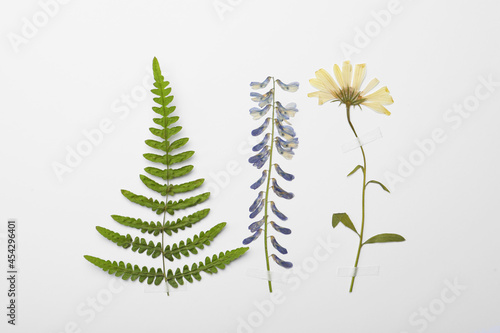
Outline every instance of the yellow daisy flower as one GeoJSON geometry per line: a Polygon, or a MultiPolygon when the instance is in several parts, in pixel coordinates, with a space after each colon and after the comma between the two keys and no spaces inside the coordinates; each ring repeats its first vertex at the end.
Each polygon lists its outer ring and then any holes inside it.
{"type": "Polygon", "coordinates": [[[333,70],[336,80],[324,69],[317,70],[315,74],[316,78],[308,80],[312,86],[319,90],[308,94],[308,97],[318,97],[319,106],[329,101],[334,102],[338,101],[347,106],[359,106],[363,105],[379,113],[390,115],[390,112],[383,106],[392,104],[394,102],[387,87],[384,87],[370,94],[367,94],[378,85],[379,81],[373,78],[364,89],[360,91],[361,86],[366,74],[366,64],[355,64],[354,73],[350,61],[344,61],[341,70],[337,64],[335,64],[333,70]]]}

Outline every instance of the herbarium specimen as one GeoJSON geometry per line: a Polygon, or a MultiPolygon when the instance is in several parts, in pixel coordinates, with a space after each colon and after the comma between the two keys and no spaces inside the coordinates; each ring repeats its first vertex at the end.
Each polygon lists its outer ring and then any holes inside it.
{"type": "MultiPolygon", "coordinates": [[[[296,134],[289,121],[298,111],[295,103],[290,103],[284,106],[276,99],[276,85],[286,92],[296,92],[299,86],[297,82],[287,84],[269,75],[263,82],[250,82],[251,89],[265,89],[272,81],[272,88],[264,94],[253,92],[250,95],[253,101],[258,103],[258,107],[250,108],[250,114],[254,120],[258,120],[271,113],[258,128],[250,132],[254,136],[259,136],[265,132],[260,142],[251,149],[258,154],[249,158],[249,162],[258,169],[267,166],[262,172],[261,177],[251,185],[251,189],[258,190],[264,183],[265,186],[258,194],[250,208],[250,219],[260,219],[250,224],[249,230],[254,234],[242,241],[245,246],[256,239],[263,233],[264,237],[264,249],[266,260],[266,269],[269,277],[270,269],[269,256],[280,266],[286,268],[291,268],[293,264],[282,259],[276,254],[269,255],[268,242],[282,255],[288,254],[287,249],[280,245],[274,235],[269,235],[271,231],[269,225],[277,232],[286,235],[291,233],[290,229],[279,225],[274,221],[270,221],[270,210],[280,221],[285,221],[289,218],[281,212],[271,197],[270,188],[277,197],[289,200],[293,198],[294,194],[286,191],[278,183],[277,179],[272,176],[273,168],[283,181],[290,181],[294,179],[293,175],[286,172],[272,159],[274,150],[288,161],[294,156],[294,150],[299,144],[296,134]],[[258,216],[263,210],[263,215],[258,216]]],[[[268,278],[269,291],[272,292],[272,281],[268,278]]]]}
{"type": "Polygon", "coordinates": [[[126,280],[130,279],[157,285],[165,281],[167,293],[169,292],[169,285],[175,288],[184,284],[184,280],[192,283],[194,279],[201,280],[200,272],[215,273],[245,253],[249,248],[243,247],[206,257],[204,261],[173,270],[167,267],[167,263],[191,254],[197,254],[199,249],[209,245],[225,226],[225,222],[216,225],[210,229],[176,244],[166,245],[166,237],[192,226],[206,217],[211,209],[203,209],[173,221],[167,221],[167,213],[172,216],[176,211],[193,207],[207,200],[211,196],[209,192],[174,201],[170,199],[180,194],[190,192],[200,187],[205,179],[200,179],[174,184],[174,180],[189,174],[193,168],[192,164],[176,168],[172,166],[187,161],[195,151],[176,152],[188,142],[188,138],[173,139],[181,130],[182,126],[172,126],[180,117],[170,115],[175,111],[175,106],[169,106],[173,99],[169,82],[163,79],[158,61],[153,59],[154,87],[151,91],[155,96],[154,101],[159,105],[152,108],[159,117],[152,120],[161,128],[151,127],[150,132],[161,140],[145,140],[148,146],[157,150],[159,154],[147,153],[142,156],[155,165],[144,169],[150,176],[140,175],[142,182],[150,189],[160,194],[163,197],[159,200],[142,195],[138,195],[126,190],[121,191],[124,196],[132,202],[151,209],[162,217],[162,221],[145,221],[141,219],[117,215],[112,215],[113,219],[122,225],[141,230],[139,231],[161,237],[161,241],[155,242],[143,238],[120,234],[99,226],[95,227],[101,235],[123,248],[131,248],[133,252],[145,253],[153,258],[162,258],[162,268],[149,268],[122,262],[110,261],[87,255],[84,257],[90,262],[111,274],[126,280]]]}
{"type": "Polygon", "coordinates": [[[335,64],[333,69],[336,81],[332,77],[326,70],[322,69],[318,70],[315,74],[316,78],[310,80],[311,85],[319,90],[308,94],[309,97],[317,97],[320,106],[326,102],[339,102],[339,105],[345,105],[346,111],[347,121],[358,142],[360,142],[360,148],[363,160],[363,165],[358,165],[346,176],[351,176],[360,169],[363,174],[363,178],[361,202],[361,227],[359,233],[350,218],[346,213],[335,213],[332,217],[332,224],[334,228],[340,223],[355,232],[359,237],[359,244],[354,267],[355,271],[351,281],[350,292],[352,292],[361,251],[362,247],[367,244],[393,242],[400,242],[406,240],[401,236],[396,234],[388,233],[378,234],[364,241],[366,189],[369,184],[377,184],[385,191],[390,192],[381,182],[374,180],[367,181],[367,165],[365,152],[362,144],[351,121],[351,108],[365,106],[381,114],[390,115],[390,112],[383,106],[392,104],[393,100],[386,86],[370,94],[368,93],[380,83],[377,79],[372,79],[364,89],[360,90],[361,86],[366,74],[366,64],[357,64],[353,72],[351,62],[345,61],[341,68],[335,64]]]}

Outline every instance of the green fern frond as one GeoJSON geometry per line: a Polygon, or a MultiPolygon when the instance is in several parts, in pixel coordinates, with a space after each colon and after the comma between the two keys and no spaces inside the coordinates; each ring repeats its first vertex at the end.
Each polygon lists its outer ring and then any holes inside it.
{"type": "Polygon", "coordinates": [[[131,279],[158,285],[163,281],[175,288],[186,281],[201,280],[201,272],[213,274],[244,254],[249,248],[243,247],[208,257],[202,262],[174,270],[166,268],[166,260],[171,261],[196,254],[210,244],[226,225],[225,221],[216,225],[210,229],[174,244],[165,245],[165,237],[191,227],[206,217],[210,210],[207,208],[196,211],[190,215],[179,218],[175,221],[167,221],[166,214],[174,215],[176,211],[194,207],[206,201],[211,196],[209,192],[193,195],[173,201],[169,198],[191,192],[201,187],[204,182],[203,178],[177,183],[170,183],[189,174],[193,170],[193,165],[185,165],[174,169],[172,166],[186,161],[195,154],[192,150],[172,153],[188,144],[189,138],[174,138],[183,130],[181,126],[171,126],[179,121],[179,116],[170,116],[176,107],[168,105],[174,100],[168,83],[161,74],[158,62],[155,57],[153,62],[154,84],[153,94],[157,96],[152,99],[159,105],[153,107],[153,111],[161,116],[153,119],[154,124],[160,127],[151,127],[150,132],[159,139],[149,139],[144,142],[157,152],[142,154],[146,160],[164,165],[164,167],[149,166],[144,169],[150,176],[139,175],[145,186],[160,195],[159,199],[137,194],[127,190],[121,190],[123,196],[133,203],[146,207],[163,216],[163,221],[144,221],[138,218],[116,215],[112,215],[113,219],[121,225],[137,229],[144,233],[161,236],[161,242],[139,237],[134,237],[129,234],[123,235],[103,227],[96,227],[97,231],[104,237],[119,246],[141,254],[145,253],[153,258],[162,258],[163,269],[142,267],[128,263],[105,260],[91,256],[84,256],[88,261],[107,272],[125,280],[131,279]]]}

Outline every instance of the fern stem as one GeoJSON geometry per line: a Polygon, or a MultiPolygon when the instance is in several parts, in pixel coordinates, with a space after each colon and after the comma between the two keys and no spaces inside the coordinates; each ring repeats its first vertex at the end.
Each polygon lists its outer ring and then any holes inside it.
{"type": "MultiPolygon", "coordinates": [[[[264,240],[266,263],[267,272],[270,272],[270,267],[268,249],[268,238],[267,234],[268,228],[268,204],[270,184],[272,168],[272,160],[274,144],[275,114],[275,80],[272,76],[273,84],[273,97],[272,112],[271,125],[272,123],[271,136],[270,151],[268,171],[268,176],[267,180],[265,197],[264,226],[264,240]]],[[[268,280],[268,284],[270,293],[272,293],[272,284],[271,280],[268,280]]]]}
{"type": "MultiPolygon", "coordinates": [[[[365,203],[366,177],[366,158],[365,153],[363,147],[360,142],[359,143],[362,154],[363,160],[363,177],[362,200],[362,217],[361,228],[359,236],[360,237],[358,249],[354,267],[355,267],[354,275],[353,275],[349,292],[352,292],[355,279],[356,275],[356,269],[358,265],[361,249],[363,245],[363,238],[365,219],[365,203]]],[[[359,138],[350,119],[350,105],[348,104],[346,105],[347,113],[347,119],[350,126],[355,136],[359,140],[359,138]]]]}

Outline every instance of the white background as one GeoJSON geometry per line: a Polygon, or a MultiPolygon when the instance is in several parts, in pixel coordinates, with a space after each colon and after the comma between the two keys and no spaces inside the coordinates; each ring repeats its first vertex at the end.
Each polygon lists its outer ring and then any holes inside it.
{"type": "MultiPolygon", "coordinates": [[[[49,18],[38,1],[3,1],[0,10],[0,61],[1,233],[5,233],[7,218],[18,219],[19,269],[18,326],[6,325],[6,279],[0,283],[1,332],[140,332],[150,330],[185,332],[441,332],[499,332],[500,322],[499,188],[498,163],[500,84],[485,86],[481,80],[500,82],[498,1],[343,1],[156,1],[73,1],[53,7],[49,18]],[[294,231],[277,239],[290,251],[286,258],[295,264],[293,285],[274,284],[278,303],[271,303],[266,282],[247,275],[247,269],[265,269],[262,239],[252,244],[246,255],[215,276],[203,275],[203,280],[167,297],[162,293],[145,293],[145,284],[119,281],[84,260],[83,254],[159,266],[149,258],[118,247],[96,233],[96,224],[123,233],[138,234],[112,221],[110,214],[155,218],[147,209],[131,204],[119,193],[122,188],[148,195],[138,176],[149,163],[140,156],[149,151],[142,141],[150,137],[152,95],[144,95],[143,80],[150,90],[152,56],[158,57],[165,76],[172,84],[183,136],[191,138],[188,148],[195,150],[193,178],[204,177],[213,197],[203,206],[212,208],[207,220],[173,238],[176,242],[226,220],[229,224],[208,249],[177,264],[191,263],[213,253],[237,247],[249,234],[248,208],[257,193],[248,187],[261,173],[248,164],[250,131],[261,123],[250,118],[249,83],[273,75],[286,82],[299,81],[302,87],[294,94],[280,92],[283,102],[296,101],[300,111],[292,122],[301,142],[294,159],[281,165],[297,179],[281,185],[297,195],[289,202],[278,201],[278,206],[289,218],[285,225],[294,231]],[[353,266],[357,244],[355,234],[341,226],[331,229],[331,213],[347,211],[359,229],[361,176],[344,177],[362,159],[358,149],[344,154],[340,146],[353,140],[343,109],[334,104],[320,106],[306,94],[314,90],[307,82],[319,68],[331,69],[346,59],[367,65],[367,80],[376,77],[389,88],[394,99],[389,117],[356,108],[352,117],[359,134],[380,128],[384,137],[366,146],[369,178],[380,180],[392,189],[390,195],[374,186],[367,191],[366,235],[395,232],[408,239],[403,243],[369,245],[362,250],[360,267],[380,267],[379,275],[358,277],[352,294],[348,293],[349,278],[338,276],[337,268],[353,266]],[[66,164],[67,153],[86,140],[83,132],[95,130],[107,118],[111,129],[74,168],[57,178],[53,163],[66,164]],[[337,244],[331,255],[318,246],[327,241],[337,244]],[[428,144],[436,129],[445,138],[438,143],[428,144]],[[348,44],[357,49],[349,54],[341,49],[348,44]],[[465,117],[456,114],[457,107],[466,110],[465,117]],[[24,27],[32,22],[39,26],[35,30],[24,27]],[[12,43],[13,38],[25,38],[21,44],[12,43]],[[466,289],[452,291],[450,283],[466,289]],[[427,142],[425,155],[418,143],[427,142]]],[[[6,271],[5,239],[1,239],[0,269],[6,271]]],[[[285,271],[273,264],[274,271],[285,271]]]]}

